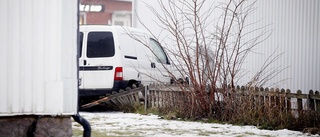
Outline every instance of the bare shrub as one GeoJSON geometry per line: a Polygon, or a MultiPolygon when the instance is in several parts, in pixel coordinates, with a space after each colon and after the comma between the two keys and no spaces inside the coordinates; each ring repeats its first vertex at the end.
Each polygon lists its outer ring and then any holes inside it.
{"type": "MultiPolygon", "coordinates": [[[[173,114],[179,117],[190,119],[212,118],[221,121],[225,121],[235,123],[256,125],[266,129],[288,128],[297,129],[297,125],[310,126],[318,124],[307,119],[311,116],[319,118],[319,115],[310,111],[306,113],[301,113],[298,118],[280,104],[275,104],[271,101],[262,102],[256,101],[262,98],[252,93],[238,93],[235,88],[238,82],[244,75],[242,68],[249,53],[253,52],[254,48],[271,35],[264,27],[248,30],[248,26],[253,25],[245,21],[254,9],[255,1],[237,0],[217,1],[213,2],[208,0],[195,0],[191,1],[181,0],[157,0],[160,11],[158,11],[151,5],[146,4],[149,9],[158,20],[157,25],[167,32],[169,41],[161,41],[166,45],[173,45],[165,47],[171,56],[171,61],[178,73],[178,75],[168,69],[171,76],[179,87],[183,96],[179,96],[173,101],[172,99],[164,100],[164,105],[159,107],[159,111],[166,114],[173,114]],[[181,81],[184,77],[188,77],[188,85],[181,81]],[[255,33],[254,37],[248,37],[248,35],[255,33]]],[[[276,55],[274,51],[265,62],[261,68],[251,80],[247,82],[246,89],[263,86],[270,80],[287,68],[278,68],[270,69],[269,66],[281,57],[283,53],[276,55]]]]}
{"type": "Polygon", "coordinates": [[[178,84],[183,92],[187,95],[187,101],[182,102],[182,107],[180,112],[187,117],[223,117],[222,110],[228,110],[220,107],[229,103],[220,101],[227,98],[231,99],[230,103],[234,103],[232,96],[233,89],[226,89],[227,85],[234,87],[242,75],[241,68],[247,56],[252,50],[256,46],[267,38],[268,34],[263,27],[252,30],[246,30],[249,25],[245,23],[249,15],[254,9],[254,2],[250,3],[244,0],[230,0],[221,2],[217,1],[215,2],[204,0],[184,1],[186,0],[167,0],[169,1],[157,0],[158,4],[161,8],[161,11],[158,11],[151,6],[153,5],[147,5],[151,12],[156,16],[159,21],[159,26],[171,36],[167,37],[174,43],[164,43],[167,45],[175,45],[171,47],[167,47],[167,50],[171,56],[172,63],[179,75],[169,72],[172,78],[178,82],[180,78],[188,77],[190,85],[186,88],[185,84],[178,84]],[[254,38],[248,38],[247,35],[254,33],[259,33],[254,38]],[[191,93],[186,92],[191,91],[191,93]]]}

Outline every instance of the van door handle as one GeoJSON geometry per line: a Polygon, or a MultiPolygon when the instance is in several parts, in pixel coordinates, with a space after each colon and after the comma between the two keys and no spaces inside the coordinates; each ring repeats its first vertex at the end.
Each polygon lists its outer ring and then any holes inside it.
{"type": "Polygon", "coordinates": [[[87,63],[86,59],[85,61],[84,59],[84,65],[88,64],[87,63]]]}
{"type": "Polygon", "coordinates": [[[154,62],[151,62],[151,68],[155,68],[156,66],[154,62]]]}

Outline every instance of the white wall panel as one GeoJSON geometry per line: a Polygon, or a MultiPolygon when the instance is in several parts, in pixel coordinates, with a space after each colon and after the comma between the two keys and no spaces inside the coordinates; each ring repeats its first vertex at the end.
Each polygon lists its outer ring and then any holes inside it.
{"type": "MultiPolygon", "coordinates": [[[[8,104],[7,99],[1,99],[8,96],[7,93],[8,88],[7,85],[8,84],[7,79],[7,71],[8,73],[7,67],[1,67],[0,76],[0,82],[2,83],[0,89],[0,103],[2,106],[0,110],[0,112],[3,112],[8,109],[7,108],[8,104]],[[1,91],[5,91],[6,92],[1,92],[1,91]]],[[[6,33],[0,33],[1,41],[1,51],[8,51],[7,44],[8,46],[8,37],[6,33]]],[[[1,6],[0,11],[3,15],[2,18],[8,19],[7,6],[8,5],[7,1],[0,1],[0,5],[4,5],[5,6],[1,6]]],[[[7,64],[7,52],[2,52],[0,55],[0,64],[3,64],[0,66],[6,66],[7,64]]],[[[8,21],[1,21],[0,30],[2,32],[7,32],[8,21]]]]}
{"type": "Polygon", "coordinates": [[[77,42],[76,38],[77,30],[77,0],[70,0],[66,1],[62,0],[31,0],[27,1],[13,0],[0,0],[0,7],[1,18],[0,25],[0,48],[2,53],[0,55],[1,60],[0,75],[0,116],[11,115],[32,114],[55,115],[68,115],[77,113],[77,67],[76,60],[77,42]]]}
{"type": "MultiPolygon", "coordinates": [[[[303,90],[304,93],[311,89],[316,90],[320,90],[319,78],[320,72],[318,68],[320,63],[318,51],[320,50],[318,38],[320,30],[319,29],[319,25],[320,21],[318,16],[320,3],[316,0],[306,1],[298,0],[284,1],[268,0],[270,1],[261,0],[256,3],[257,10],[253,13],[254,17],[250,19],[251,21],[256,20],[263,20],[255,25],[255,27],[263,26],[270,24],[268,27],[272,32],[271,37],[261,44],[257,50],[262,55],[252,55],[248,57],[249,62],[248,65],[258,65],[268,56],[272,54],[272,50],[277,49],[276,54],[284,53],[280,59],[271,66],[273,67],[289,67],[268,83],[274,87],[284,88],[288,88],[295,91],[299,89],[303,90]],[[255,62],[254,64],[250,63],[255,62]]],[[[256,68],[251,69],[256,71],[256,68]]]]}
{"type": "MultiPolygon", "coordinates": [[[[267,58],[271,55],[275,56],[279,54],[283,53],[280,59],[273,63],[270,67],[270,69],[279,67],[280,68],[287,68],[265,85],[269,87],[283,88],[287,88],[295,91],[299,89],[306,93],[311,89],[320,91],[320,43],[319,39],[320,31],[320,19],[319,15],[320,11],[320,0],[257,0],[255,6],[255,10],[250,16],[246,23],[255,23],[246,29],[249,30],[264,27],[266,31],[271,33],[270,37],[258,46],[255,49],[255,53],[250,54],[247,59],[244,68],[248,73],[241,80],[238,84],[243,85],[247,83],[250,79],[258,70],[267,58]]],[[[156,0],[152,1],[148,0],[134,0],[135,10],[142,23],[152,30],[160,39],[168,41],[168,39],[164,39],[170,35],[164,32],[155,22],[159,22],[147,7],[146,4],[150,5],[158,11],[161,12],[160,8],[156,0]]],[[[140,28],[144,28],[142,24],[137,21],[134,15],[133,20],[133,26],[140,28]]],[[[255,37],[260,33],[258,32],[251,34],[250,37],[255,37]]],[[[205,8],[211,4],[206,4],[204,8],[205,8]]],[[[169,45],[163,45],[170,48],[169,45]]],[[[217,3],[217,1],[208,1],[213,2],[217,3]]]]}

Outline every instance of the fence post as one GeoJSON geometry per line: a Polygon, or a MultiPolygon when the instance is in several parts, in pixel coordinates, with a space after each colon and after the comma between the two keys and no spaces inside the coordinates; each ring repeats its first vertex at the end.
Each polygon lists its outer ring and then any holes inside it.
{"type": "Polygon", "coordinates": [[[173,92],[175,91],[171,91],[172,101],[172,108],[176,108],[175,107],[177,103],[176,104],[177,92],[180,92],[182,91],[173,92]]]}
{"type": "Polygon", "coordinates": [[[282,112],[285,108],[285,89],[281,89],[280,94],[281,92],[279,99],[280,97],[280,109],[282,112]]]}
{"type": "Polygon", "coordinates": [[[144,96],[145,94],[144,99],[144,104],[145,104],[144,108],[145,110],[145,114],[147,114],[148,101],[148,97],[149,91],[148,93],[149,86],[147,85],[146,87],[145,85],[145,89],[144,96]]]}
{"type": "Polygon", "coordinates": [[[166,90],[164,91],[163,91],[161,95],[161,101],[162,99],[161,103],[162,102],[160,107],[165,107],[166,105],[167,99],[167,95],[168,91],[166,90]]]}
{"type": "Polygon", "coordinates": [[[265,89],[266,95],[264,99],[264,105],[269,107],[270,105],[270,100],[269,102],[270,98],[270,92],[269,88],[267,88],[265,89]]]}
{"type": "Polygon", "coordinates": [[[297,92],[297,100],[298,112],[300,112],[303,108],[302,98],[298,98],[301,96],[302,92],[303,91],[299,90],[297,92]]]}
{"type": "Polygon", "coordinates": [[[314,94],[313,90],[310,90],[309,93],[307,103],[308,101],[309,109],[313,111],[315,110],[315,105],[314,101],[316,101],[312,98],[314,94]]]}
{"type": "Polygon", "coordinates": [[[259,103],[259,107],[262,113],[264,113],[264,101],[265,103],[264,99],[265,95],[265,92],[263,87],[261,87],[260,90],[260,96],[259,103]]]}
{"type": "MultiPolygon", "coordinates": [[[[315,100],[316,102],[316,110],[319,114],[320,112],[320,100],[319,99],[315,100]]],[[[317,91],[316,90],[315,95],[319,97],[319,91],[317,91]]]]}
{"type": "Polygon", "coordinates": [[[259,109],[259,101],[260,97],[259,99],[260,92],[260,88],[257,87],[253,93],[253,97],[254,105],[253,103],[254,106],[253,107],[255,111],[259,109]]]}
{"type": "Polygon", "coordinates": [[[159,108],[160,106],[160,91],[158,90],[156,90],[156,98],[155,103],[156,101],[156,107],[159,108]]]}
{"type": "Polygon", "coordinates": [[[250,90],[245,92],[245,96],[243,101],[245,102],[248,98],[249,99],[249,103],[248,106],[249,104],[249,109],[251,112],[253,105],[253,95],[252,95],[256,89],[256,87],[251,87],[250,90]]]}
{"type": "MultiPolygon", "coordinates": [[[[250,91],[251,88],[247,87],[242,87],[239,91],[238,89],[238,94],[237,99],[239,102],[237,103],[243,104],[243,103],[245,99],[246,92],[250,91]]],[[[236,103],[235,105],[237,105],[236,103]]]]}
{"type": "Polygon", "coordinates": [[[183,93],[184,91],[181,92],[178,92],[177,95],[178,95],[177,98],[177,104],[179,108],[182,108],[182,105],[187,103],[183,102],[184,100],[185,102],[185,99],[183,95],[183,93]]]}
{"type": "Polygon", "coordinates": [[[168,96],[169,92],[169,91],[166,90],[164,96],[162,97],[163,99],[163,103],[162,107],[168,108],[166,107],[170,106],[168,105],[169,99],[169,94],[168,96]]]}
{"type": "Polygon", "coordinates": [[[275,101],[275,105],[278,110],[280,107],[280,99],[279,94],[280,96],[280,92],[279,88],[276,88],[275,93],[275,97],[274,95],[275,101]]]}
{"type": "Polygon", "coordinates": [[[156,99],[155,93],[156,94],[154,89],[153,89],[149,91],[150,93],[150,99],[151,97],[150,103],[151,101],[151,107],[156,107],[155,101],[156,103],[155,99],[156,99]]]}
{"type": "Polygon", "coordinates": [[[287,114],[291,109],[291,98],[289,97],[290,91],[288,88],[286,91],[286,104],[287,114]]]}
{"type": "Polygon", "coordinates": [[[274,98],[275,94],[275,89],[273,88],[271,88],[269,97],[270,99],[270,106],[271,108],[275,106],[275,96],[274,98]]]}
{"type": "Polygon", "coordinates": [[[173,91],[171,90],[169,90],[168,99],[169,97],[169,108],[172,108],[174,103],[173,102],[173,91]]]}

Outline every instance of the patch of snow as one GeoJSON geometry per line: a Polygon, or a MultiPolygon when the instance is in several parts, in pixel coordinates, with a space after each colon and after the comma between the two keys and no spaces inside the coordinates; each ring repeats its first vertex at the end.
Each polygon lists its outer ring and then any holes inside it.
{"type": "MultiPolygon", "coordinates": [[[[148,114],[150,115],[145,115],[129,113],[115,112],[106,112],[96,113],[80,112],[80,115],[89,121],[91,125],[92,131],[98,131],[103,133],[107,136],[132,136],[173,137],[181,136],[185,137],[202,136],[220,137],[227,136],[225,137],[247,136],[251,136],[255,137],[264,136],[279,137],[277,136],[286,137],[320,136],[318,135],[313,135],[305,134],[301,132],[297,131],[293,131],[285,129],[272,131],[273,130],[261,130],[254,126],[236,126],[229,124],[206,123],[198,122],[179,121],[171,120],[167,120],[161,119],[156,115],[148,114]]],[[[83,128],[73,121],[73,128],[83,129],[83,128]]]]}

